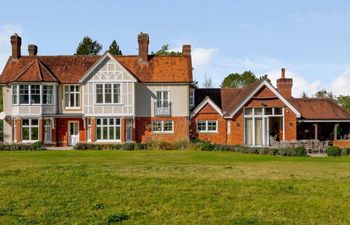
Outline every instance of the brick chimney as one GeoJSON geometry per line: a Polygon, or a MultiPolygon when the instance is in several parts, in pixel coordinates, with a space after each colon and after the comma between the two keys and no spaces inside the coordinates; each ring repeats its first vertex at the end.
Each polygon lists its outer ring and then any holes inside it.
{"type": "Polygon", "coordinates": [[[190,56],[191,54],[191,45],[183,45],[182,50],[182,54],[186,56],[190,56]]]}
{"type": "Polygon", "coordinates": [[[138,35],[139,53],[139,57],[143,63],[148,61],[148,51],[149,39],[149,35],[146,33],[142,33],[142,32],[138,35]]]}
{"type": "Polygon", "coordinates": [[[27,46],[29,47],[28,48],[29,56],[37,56],[38,51],[38,47],[36,45],[32,44],[31,44],[27,46]]]}
{"type": "Polygon", "coordinates": [[[22,41],[21,43],[21,38],[16,32],[13,36],[12,34],[10,41],[11,41],[12,49],[12,57],[13,59],[17,59],[21,57],[21,47],[22,41]]]}
{"type": "Polygon", "coordinates": [[[282,68],[281,71],[281,79],[280,77],[277,81],[277,89],[280,93],[283,96],[287,99],[291,99],[292,97],[292,91],[293,79],[291,78],[286,78],[285,75],[285,68],[282,68]]]}

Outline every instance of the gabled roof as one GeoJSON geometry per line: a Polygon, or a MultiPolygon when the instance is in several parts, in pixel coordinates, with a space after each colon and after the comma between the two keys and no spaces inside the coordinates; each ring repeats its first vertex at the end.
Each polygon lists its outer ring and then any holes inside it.
{"type": "Polygon", "coordinates": [[[199,112],[208,104],[212,106],[221,116],[223,116],[222,111],[219,106],[212,101],[209,96],[205,96],[207,97],[195,108],[194,109],[191,114],[191,118],[197,114],[199,112]]]}
{"type": "MultiPolygon", "coordinates": [[[[182,83],[188,83],[192,82],[192,73],[191,56],[186,55],[166,56],[149,56],[149,61],[146,63],[140,61],[139,57],[135,55],[136,56],[112,56],[141,82],[159,83],[163,82],[182,83]]],[[[5,84],[27,67],[30,67],[36,59],[55,77],[62,83],[78,83],[82,77],[102,56],[82,56],[72,55],[70,56],[22,56],[18,59],[14,60],[10,57],[0,77],[0,83],[5,84]]],[[[26,77],[27,81],[38,81],[34,71],[30,70],[24,77],[26,77]]]]}
{"type": "Polygon", "coordinates": [[[196,105],[199,105],[207,96],[222,110],[222,114],[226,117],[232,117],[254,96],[264,85],[268,88],[282,101],[300,118],[300,113],[268,82],[263,80],[264,81],[259,81],[247,86],[243,88],[230,88],[212,89],[214,88],[206,89],[196,89],[196,105]]]}
{"type": "Polygon", "coordinates": [[[350,118],[350,113],[340,106],[334,101],[330,99],[312,98],[294,98],[289,101],[300,111],[303,119],[308,120],[349,120],[350,118]]]}

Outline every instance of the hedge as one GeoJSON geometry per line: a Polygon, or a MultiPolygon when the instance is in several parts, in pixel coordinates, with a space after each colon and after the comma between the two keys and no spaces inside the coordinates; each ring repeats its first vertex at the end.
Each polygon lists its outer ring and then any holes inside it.
{"type": "Polygon", "coordinates": [[[0,151],[39,151],[46,150],[44,145],[43,142],[36,142],[32,144],[0,144],[0,151]]]}
{"type": "Polygon", "coordinates": [[[211,144],[210,142],[202,141],[188,142],[190,141],[179,141],[172,143],[173,142],[157,141],[153,141],[145,143],[136,143],[114,144],[92,144],[80,143],[74,146],[74,150],[189,150],[212,151],[229,151],[245,153],[252,154],[277,155],[288,156],[306,156],[306,151],[304,147],[290,148],[279,149],[269,148],[247,147],[237,145],[217,144],[211,144]]]}

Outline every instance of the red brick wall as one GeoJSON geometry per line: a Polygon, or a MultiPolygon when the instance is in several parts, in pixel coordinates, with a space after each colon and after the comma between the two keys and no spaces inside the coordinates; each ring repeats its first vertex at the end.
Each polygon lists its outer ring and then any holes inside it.
{"type": "Polygon", "coordinates": [[[333,142],[333,146],[336,146],[342,148],[350,148],[350,140],[334,140],[333,142]]]}
{"type": "Polygon", "coordinates": [[[137,142],[145,142],[153,140],[162,140],[171,142],[179,140],[188,140],[189,136],[188,137],[189,131],[189,119],[186,117],[138,117],[136,118],[135,119],[135,137],[137,142]],[[152,121],[156,121],[159,120],[169,120],[174,121],[174,128],[173,126],[174,132],[172,133],[153,133],[152,130],[152,121]]]}
{"type": "MultiPolygon", "coordinates": [[[[219,125],[218,129],[218,133],[198,133],[194,132],[194,136],[200,139],[204,140],[208,140],[214,143],[219,143],[223,144],[225,143],[237,145],[241,145],[244,144],[244,126],[243,109],[239,110],[239,111],[232,119],[228,119],[231,125],[230,133],[228,135],[226,129],[227,121],[216,112],[214,108],[207,104],[191,121],[191,129],[196,132],[196,120],[218,120],[219,125]]],[[[274,94],[271,90],[264,86],[244,107],[281,107],[285,108],[285,140],[296,140],[297,130],[296,128],[297,124],[297,120],[295,114],[279,99],[274,94]]]]}
{"type": "Polygon", "coordinates": [[[226,132],[227,134],[226,128],[227,130],[226,125],[227,127],[226,121],[211,105],[207,104],[207,105],[203,107],[201,111],[193,117],[191,121],[191,125],[192,137],[195,137],[200,139],[201,140],[206,140],[211,142],[212,143],[216,143],[221,144],[226,143],[226,137],[227,139],[226,132]],[[218,122],[218,132],[205,132],[198,133],[197,131],[196,122],[200,120],[217,120],[218,122]]]}
{"type": "Polygon", "coordinates": [[[83,118],[58,118],[58,123],[56,124],[57,134],[57,139],[56,139],[58,147],[59,146],[67,146],[68,144],[68,122],[71,121],[79,121],[79,134],[80,142],[86,142],[86,131],[84,128],[83,118]]]}

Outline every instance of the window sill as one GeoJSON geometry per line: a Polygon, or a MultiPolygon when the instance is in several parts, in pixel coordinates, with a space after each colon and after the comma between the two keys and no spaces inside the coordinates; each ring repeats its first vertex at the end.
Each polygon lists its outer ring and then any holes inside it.
{"type": "Polygon", "coordinates": [[[160,131],[158,132],[152,132],[152,134],[162,134],[160,135],[165,134],[173,134],[176,132],[172,131],[163,131],[165,132],[160,131]]]}
{"type": "Polygon", "coordinates": [[[218,134],[218,131],[197,131],[197,133],[203,134],[201,133],[206,134],[218,134]]]}
{"type": "Polygon", "coordinates": [[[123,103],[96,103],[93,105],[98,106],[110,106],[119,105],[123,105],[123,103]]]}

